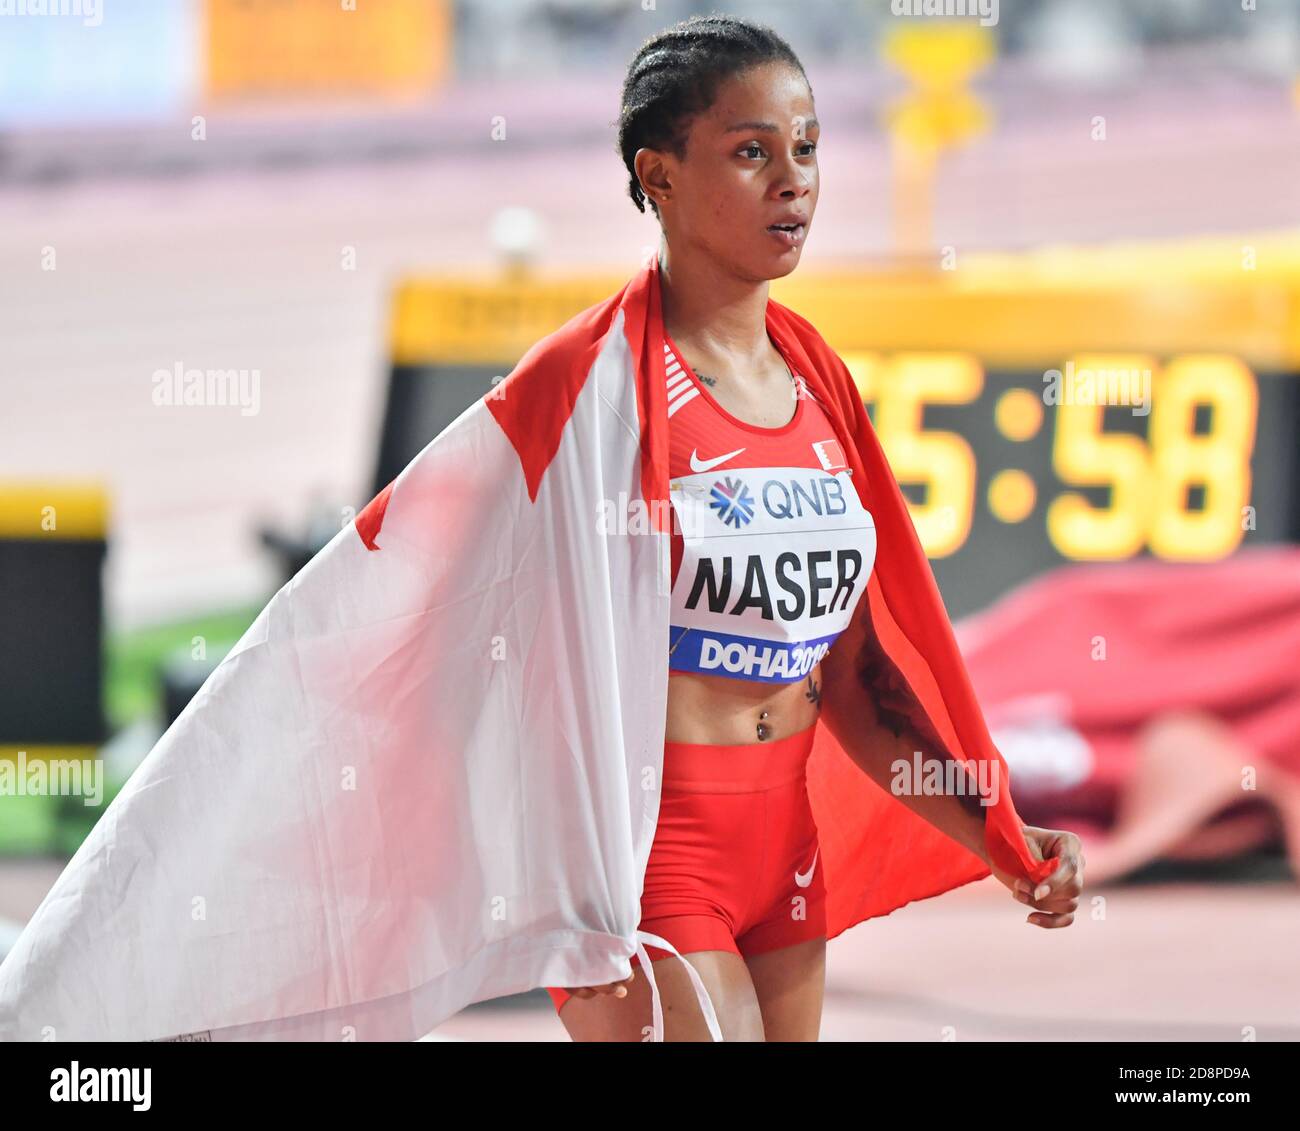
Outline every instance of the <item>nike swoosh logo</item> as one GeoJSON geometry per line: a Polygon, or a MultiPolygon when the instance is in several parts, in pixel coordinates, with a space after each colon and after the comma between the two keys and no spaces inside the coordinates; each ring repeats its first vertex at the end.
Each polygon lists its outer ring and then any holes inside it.
{"type": "Polygon", "coordinates": [[[690,458],[690,465],[693,472],[705,472],[738,455],[747,449],[742,448],[710,460],[702,460],[698,458],[697,450],[693,449],[690,458]]]}
{"type": "Polygon", "coordinates": [[[800,887],[808,887],[811,883],[814,872],[819,851],[819,847],[814,853],[814,857],[811,866],[806,873],[795,872],[795,883],[800,887]]]}

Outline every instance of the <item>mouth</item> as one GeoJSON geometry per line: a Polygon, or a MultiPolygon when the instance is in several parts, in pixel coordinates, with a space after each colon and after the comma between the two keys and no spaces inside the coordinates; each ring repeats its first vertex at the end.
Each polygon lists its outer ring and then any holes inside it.
{"type": "Polygon", "coordinates": [[[806,227],[801,221],[795,223],[775,224],[768,227],[767,231],[788,249],[801,245],[805,237],[806,227]]]}

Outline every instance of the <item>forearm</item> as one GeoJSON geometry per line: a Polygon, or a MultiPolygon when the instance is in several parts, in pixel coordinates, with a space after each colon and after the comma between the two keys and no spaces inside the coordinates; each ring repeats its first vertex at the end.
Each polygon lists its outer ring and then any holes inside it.
{"type": "MultiPolygon", "coordinates": [[[[833,727],[838,741],[861,769],[891,795],[941,831],[988,862],[984,840],[985,814],[975,779],[947,749],[910,686],[869,630],[841,639],[823,663],[823,718],[833,727]],[[925,776],[917,778],[918,763],[925,776]]],[[[870,622],[865,608],[859,620],[870,622]]]]}

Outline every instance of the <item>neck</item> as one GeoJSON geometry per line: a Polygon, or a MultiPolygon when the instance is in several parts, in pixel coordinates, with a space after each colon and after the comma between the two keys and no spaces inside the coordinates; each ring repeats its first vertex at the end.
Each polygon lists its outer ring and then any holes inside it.
{"type": "Polygon", "coordinates": [[[767,280],[749,282],[738,279],[708,255],[671,256],[665,241],[659,255],[662,312],[665,330],[680,346],[688,343],[697,353],[728,356],[742,362],[758,362],[771,352],[765,323],[769,284],[767,280]]]}

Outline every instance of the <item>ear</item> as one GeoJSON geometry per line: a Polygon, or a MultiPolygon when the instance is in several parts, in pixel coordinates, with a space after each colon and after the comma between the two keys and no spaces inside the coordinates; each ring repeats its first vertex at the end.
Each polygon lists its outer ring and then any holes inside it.
{"type": "Polygon", "coordinates": [[[648,147],[641,147],[634,157],[634,169],[642,190],[646,197],[658,203],[659,199],[672,192],[671,171],[667,166],[663,153],[648,147]]]}

